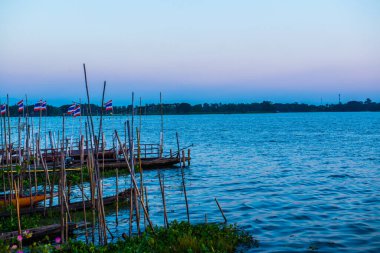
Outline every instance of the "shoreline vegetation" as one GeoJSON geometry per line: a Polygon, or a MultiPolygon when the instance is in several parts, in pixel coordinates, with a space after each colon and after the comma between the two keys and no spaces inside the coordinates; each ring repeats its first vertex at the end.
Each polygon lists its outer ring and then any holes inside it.
{"type": "MultiPolygon", "coordinates": [[[[147,104],[143,106],[135,106],[135,110],[140,111],[140,108],[143,115],[160,115],[162,111],[167,115],[205,114],[234,114],[257,113],[275,113],[298,112],[360,112],[367,111],[376,112],[380,111],[380,103],[374,102],[368,98],[364,101],[350,101],[346,103],[329,104],[321,105],[312,105],[301,103],[274,103],[270,101],[264,101],[260,103],[230,103],[226,104],[218,103],[208,103],[192,105],[188,103],[184,103],[162,104],[162,109],[160,104],[147,104]]],[[[69,103],[68,105],[56,106],[47,105],[47,116],[61,116],[67,113],[67,110],[70,105],[69,103]]],[[[124,115],[131,114],[132,106],[113,106],[113,115],[124,115]]],[[[11,105],[9,108],[10,116],[19,116],[17,105],[11,105]]],[[[100,115],[101,107],[97,105],[91,104],[91,109],[94,115],[100,115]]],[[[33,112],[33,105],[28,105],[25,111],[29,113],[30,116],[39,116],[39,112],[33,112]]],[[[86,115],[83,110],[82,115],[86,115]]]]}
{"type": "MultiPolygon", "coordinates": [[[[53,252],[71,252],[90,253],[113,252],[158,252],[156,253],[172,252],[243,252],[251,248],[259,247],[259,242],[248,233],[240,229],[235,225],[230,225],[213,223],[191,224],[184,222],[172,221],[167,227],[155,227],[155,232],[147,228],[140,236],[136,235],[129,237],[125,235],[118,239],[105,245],[95,245],[91,243],[87,244],[81,240],[75,239],[70,239],[64,243],[61,242],[61,238],[57,237],[52,241],[53,238],[47,238],[37,243],[35,242],[27,247],[27,251],[32,253],[53,252]]],[[[0,241],[0,252],[24,252],[18,249],[17,244],[8,244],[0,241]]]]}

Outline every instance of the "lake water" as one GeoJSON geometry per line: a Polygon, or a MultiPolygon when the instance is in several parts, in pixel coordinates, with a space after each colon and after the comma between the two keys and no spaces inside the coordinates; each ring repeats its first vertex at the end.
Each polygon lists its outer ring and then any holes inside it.
{"type": "MultiPolygon", "coordinates": [[[[193,145],[191,166],[185,169],[185,173],[191,222],[196,223],[204,222],[205,213],[209,222],[222,222],[223,219],[214,200],[215,196],[222,206],[229,223],[235,223],[251,232],[260,244],[259,249],[252,249],[252,252],[290,252],[314,249],[324,252],[359,252],[380,252],[380,113],[291,113],[283,114],[206,115],[164,116],[165,148],[176,150],[175,132],[179,133],[181,146],[193,145]]],[[[187,220],[183,194],[181,190],[181,171],[178,167],[161,171],[164,175],[169,220],[187,220]]],[[[163,211],[157,175],[157,171],[146,171],[144,175],[149,194],[150,214],[154,224],[163,225],[163,211]]],[[[142,116],[142,142],[159,143],[160,116],[142,116]]],[[[129,212],[122,209],[119,214],[119,226],[114,228],[115,215],[111,213],[107,218],[110,227],[115,234],[128,233],[129,212]]],[[[105,119],[105,129],[110,144],[112,131],[117,128],[123,137],[126,117],[108,116],[105,119]]],[[[109,194],[114,193],[114,178],[104,179],[105,191],[109,194]]],[[[61,124],[61,118],[48,118],[47,129],[53,129],[61,124]]],[[[72,131],[74,119],[67,119],[68,135],[72,131]]],[[[120,178],[120,187],[128,186],[124,178],[120,178]]],[[[135,118],[135,125],[139,124],[139,118],[135,118]]]]}

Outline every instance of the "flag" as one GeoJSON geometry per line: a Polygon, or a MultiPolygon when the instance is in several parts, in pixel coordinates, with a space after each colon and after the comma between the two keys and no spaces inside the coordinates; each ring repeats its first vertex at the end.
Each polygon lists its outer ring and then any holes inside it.
{"type": "Polygon", "coordinates": [[[2,104],[4,105],[1,105],[1,115],[5,115],[6,111],[6,104],[2,104]]]}
{"type": "Polygon", "coordinates": [[[71,105],[68,109],[67,114],[69,115],[73,114],[76,108],[76,104],[75,103],[71,105]]]}
{"type": "Polygon", "coordinates": [[[105,103],[106,111],[112,111],[113,110],[112,101],[113,100],[109,100],[109,101],[105,103]]]}
{"type": "Polygon", "coordinates": [[[45,101],[41,103],[41,109],[42,111],[47,110],[47,102],[45,101]]]}
{"type": "Polygon", "coordinates": [[[73,115],[74,117],[81,116],[81,108],[79,104],[75,109],[73,113],[73,115]]]}
{"type": "Polygon", "coordinates": [[[35,112],[43,110],[42,109],[42,102],[43,104],[42,100],[38,101],[34,106],[34,110],[35,112]]]}
{"type": "Polygon", "coordinates": [[[23,100],[21,100],[17,103],[18,107],[18,112],[23,112],[24,108],[23,100]]]}

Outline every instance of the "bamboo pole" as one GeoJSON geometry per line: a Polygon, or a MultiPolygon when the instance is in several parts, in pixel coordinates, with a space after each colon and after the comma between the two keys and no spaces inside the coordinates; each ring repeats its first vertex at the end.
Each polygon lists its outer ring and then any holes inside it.
{"type": "Polygon", "coordinates": [[[138,234],[139,236],[141,235],[140,224],[140,218],[139,207],[137,195],[137,191],[133,191],[134,196],[135,212],[136,218],[136,222],[138,234]]]}
{"type": "Polygon", "coordinates": [[[190,222],[189,211],[187,195],[186,188],[185,180],[184,175],[184,164],[181,164],[180,147],[179,140],[179,136],[177,131],[176,133],[177,147],[178,151],[178,155],[181,166],[181,170],[182,182],[184,192],[186,208],[187,215],[187,219],[190,224],[190,222]]]}
{"type": "Polygon", "coordinates": [[[86,244],[88,244],[88,233],[87,226],[86,211],[86,207],[84,197],[84,193],[83,172],[84,154],[84,137],[83,135],[79,135],[81,136],[80,145],[80,176],[81,192],[82,202],[84,219],[85,233],[86,244]]]}
{"type": "Polygon", "coordinates": [[[185,152],[186,151],[182,150],[182,167],[185,167],[186,165],[185,160],[186,162],[185,152]]]}
{"type": "MultiPolygon", "coordinates": [[[[18,234],[20,237],[22,233],[21,230],[21,222],[20,213],[19,196],[19,192],[18,181],[17,183],[15,179],[14,186],[15,190],[16,206],[17,217],[18,225],[18,234]]],[[[19,241],[20,247],[22,250],[22,241],[19,241]]]]}
{"type": "Polygon", "coordinates": [[[190,153],[191,155],[191,151],[192,150],[188,149],[188,160],[187,160],[188,162],[188,166],[190,166],[190,162],[191,158],[190,153]]]}
{"type": "MultiPolygon", "coordinates": [[[[92,242],[94,245],[95,241],[95,199],[94,186],[94,182],[92,170],[92,166],[90,154],[89,141],[91,142],[91,140],[89,140],[89,125],[87,120],[85,123],[86,145],[87,153],[87,167],[90,183],[90,190],[91,204],[92,222],[91,226],[92,230],[91,237],[92,235],[92,242]]],[[[87,114],[87,119],[88,117],[88,112],[87,114]]],[[[88,111],[88,106],[87,109],[88,111]]]]}
{"type": "Polygon", "coordinates": [[[147,187],[145,185],[144,189],[145,197],[146,209],[148,214],[149,214],[149,210],[148,199],[147,187]]]}
{"type": "MultiPolygon", "coordinates": [[[[140,172],[140,192],[143,197],[143,202],[145,202],[144,199],[144,190],[143,175],[143,171],[141,157],[141,148],[140,144],[141,140],[141,133],[139,129],[140,128],[136,128],[137,137],[138,153],[139,170],[140,172]]],[[[144,227],[146,227],[146,218],[144,214],[144,227]]],[[[141,105],[141,101],[140,99],[140,103],[141,105]]],[[[141,121],[140,124],[141,126],[141,121]]]]}
{"type": "Polygon", "coordinates": [[[166,204],[164,188],[164,183],[162,178],[161,180],[161,174],[159,170],[158,172],[158,176],[160,187],[161,194],[162,198],[162,200],[164,211],[164,225],[167,229],[168,227],[168,223],[169,225],[167,215],[166,204]]]}
{"type": "MultiPolygon", "coordinates": [[[[1,138],[1,142],[3,150],[3,156],[5,155],[5,164],[7,164],[7,159],[8,154],[7,153],[7,149],[6,130],[5,115],[4,118],[2,113],[1,116],[1,120],[4,122],[0,122],[1,127],[2,125],[1,134],[2,134],[1,138]],[[4,134],[3,132],[4,130],[4,134]]],[[[3,171],[2,175],[3,181],[3,189],[5,206],[7,207],[8,205],[6,190],[6,183],[5,174],[3,171]]],[[[1,163],[2,165],[4,161],[4,157],[3,158],[2,156],[1,163]]],[[[0,105],[2,105],[2,104],[0,100],[0,105]]],[[[9,174],[8,177],[9,179],[9,174]]]]}
{"type": "MultiPolygon", "coordinates": [[[[85,64],[83,64],[85,80],[86,91],[87,99],[88,110],[89,128],[90,139],[94,138],[95,150],[95,155],[93,155],[95,160],[94,165],[94,176],[96,185],[98,214],[99,223],[99,234],[100,244],[107,244],[107,227],[105,223],[105,215],[102,194],[102,189],[99,168],[99,163],[97,154],[99,149],[99,143],[98,139],[95,134],[94,125],[92,117],[90,98],[87,77],[85,64]]],[[[102,121],[104,101],[104,97],[106,82],[104,81],[102,100],[101,115],[100,121],[99,132],[98,136],[99,138],[102,128],[102,121]]],[[[93,146],[91,142],[91,151],[93,151],[93,146]]]]}
{"type": "Polygon", "coordinates": [[[133,216],[133,207],[134,199],[133,188],[130,188],[130,202],[129,223],[129,237],[131,237],[132,233],[133,216]]]}
{"type": "Polygon", "coordinates": [[[161,158],[163,154],[164,137],[164,132],[162,131],[164,131],[163,127],[164,129],[163,116],[163,111],[162,98],[162,94],[160,91],[160,107],[161,123],[160,140],[160,144],[159,157],[161,158]]]}
{"type": "Polygon", "coordinates": [[[184,175],[184,169],[183,167],[181,168],[182,182],[184,192],[185,200],[186,207],[187,217],[188,222],[190,223],[189,211],[188,202],[186,188],[185,180],[184,175]]]}
{"type": "MultiPolygon", "coordinates": [[[[30,126],[28,123],[27,125],[26,140],[27,164],[28,175],[29,185],[29,191],[30,203],[31,203],[30,207],[32,207],[32,178],[31,173],[30,158],[30,154],[31,150],[29,145],[30,135],[30,126]]],[[[26,115],[28,115],[27,113],[26,115]]]]}
{"type": "Polygon", "coordinates": [[[63,196],[64,192],[65,176],[64,171],[65,167],[64,154],[64,147],[63,143],[64,137],[64,129],[65,119],[64,114],[62,120],[63,133],[61,149],[61,165],[60,170],[59,189],[60,206],[61,224],[61,237],[63,244],[66,240],[65,239],[65,217],[64,200],[63,196]]]}
{"type": "Polygon", "coordinates": [[[9,102],[9,96],[7,93],[7,110],[8,128],[8,143],[9,143],[7,159],[8,161],[7,166],[8,164],[8,171],[10,168],[11,174],[11,180],[10,186],[11,184],[10,193],[11,197],[13,194],[13,180],[14,180],[13,176],[13,172],[12,163],[13,163],[12,158],[12,149],[11,134],[10,119],[9,102]]]}
{"type": "MultiPolygon", "coordinates": [[[[53,132],[49,131],[49,139],[51,148],[51,152],[53,159],[53,177],[52,182],[50,186],[50,196],[53,196],[54,190],[55,181],[56,177],[56,162],[55,151],[55,147],[52,133],[53,132]]],[[[51,197],[49,201],[49,207],[52,207],[53,203],[53,197],[51,197]]],[[[48,171],[49,173],[49,170],[48,171]]]]}
{"type": "Polygon", "coordinates": [[[215,201],[224,219],[225,223],[227,223],[227,220],[221,207],[217,199],[215,197],[215,201]]]}
{"type": "MultiPolygon", "coordinates": [[[[154,234],[154,228],[146,208],[143,204],[142,195],[141,197],[140,192],[137,186],[137,183],[135,178],[133,174],[132,175],[132,170],[129,165],[127,159],[127,157],[124,146],[122,149],[123,153],[123,155],[127,164],[127,167],[130,173],[134,187],[137,192],[137,197],[138,195],[139,200],[142,205],[144,212],[144,213],[147,218],[147,220],[152,231],[154,234]]],[[[115,134],[119,143],[120,145],[121,143],[121,142],[117,132],[117,130],[115,130],[115,134]]]]}
{"type": "MultiPolygon", "coordinates": [[[[133,208],[135,196],[134,186],[132,181],[132,177],[136,176],[135,175],[134,170],[134,158],[133,143],[133,139],[129,123],[129,120],[127,120],[127,128],[129,144],[129,151],[131,174],[130,173],[131,179],[130,186],[131,190],[130,207],[130,216],[129,231],[129,235],[130,237],[132,233],[133,219],[133,212],[134,208],[133,208]]],[[[133,119],[133,94],[132,92],[132,121],[133,119]]]]}
{"type": "Polygon", "coordinates": [[[115,171],[116,173],[116,226],[118,226],[118,214],[119,204],[119,200],[118,196],[119,194],[118,179],[118,171],[117,167],[115,171]]]}
{"type": "Polygon", "coordinates": [[[32,134],[31,132],[32,140],[32,146],[31,151],[33,160],[34,176],[34,185],[35,189],[34,190],[36,196],[37,194],[37,171],[36,173],[37,167],[36,167],[37,165],[35,159],[36,158],[35,149],[35,142],[36,142],[34,134],[34,121],[33,119],[31,120],[32,124],[32,134]]]}

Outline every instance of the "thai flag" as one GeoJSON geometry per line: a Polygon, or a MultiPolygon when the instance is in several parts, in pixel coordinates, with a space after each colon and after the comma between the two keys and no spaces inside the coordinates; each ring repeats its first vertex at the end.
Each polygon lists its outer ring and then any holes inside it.
{"type": "Polygon", "coordinates": [[[73,113],[73,115],[74,117],[81,116],[81,108],[79,104],[75,109],[73,113]]]}
{"type": "Polygon", "coordinates": [[[69,115],[73,114],[76,108],[76,104],[75,103],[69,107],[67,113],[69,115]]]}
{"type": "Polygon", "coordinates": [[[1,115],[5,115],[6,111],[6,104],[2,104],[4,105],[1,105],[1,115]]]}
{"type": "Polygon", "coordinates": [[[23,100],[21,100],[17,103],[18,107],[18,112],[23,112],[24,108],[23,100]]]}
{"type": "Polygon", "coordinates": [[[34,106],[34,110],[35,112],[43,110],[42,109],[42,102],[43,104],[42,100],[38,101],[34,106]]]}
{"type": "Polygon", "coordinates": [[[47,103],[45,100],[43,103],[42,101],[41,108],[42,111],[47,110],[47,103]]]}
{"type": "Polygon", "coordinates": [[[109,100],[109,101],[105,103],[106,111],[112,111],[113,110],[112,101],[113,100],[109,100]]]}

